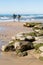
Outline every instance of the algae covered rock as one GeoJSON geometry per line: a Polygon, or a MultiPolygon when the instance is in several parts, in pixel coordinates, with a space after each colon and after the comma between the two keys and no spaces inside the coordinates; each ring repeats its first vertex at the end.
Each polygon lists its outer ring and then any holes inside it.
{"type": "Polygon", "coordinates": [[[35,37],[33,36],[26,36],[26,39],[31,42],[35,41],[35,37]]]}
{"type": "Polygon", "coordinates": [[[39,36],[43,36],[43,30],[40,30],[39,32],[39,36]]]}
{"type": "Polygon", "coordinates": [[[10,46],[12,43],[13,45],[15,41],[9,41],[10,46]]]}
{"type": "Polygon", "coordinates": [[[43,30],[37,29],[33,29],[33,30],[37,37],[38,36],[43,36],[43,30]]]}
{"type": "Polygon", "coordinates": [[[40,43],[43,43],[43,36],[37,36],[39,37],[35,37],[35,39],[36,41],[40,40],[40,43]],[[41,42],[41,40],[42,40],[42,41],[41,42]]]}
{"type": "Polygon", "coordinates": [[[16,40],[25,40],[25,35],[24,37],[23,33],[20,33],[16,35],[16,40]]]}
{"type": "Polygon", "coordinates": [[[15,42],[16,47],[15,45],[15,47],[17,51],[21,51],[21,52],[31,49],[35,48],[34,47],[32,43],[27,41],[21,41],[17,43],[15,42]]]}
{"type": "Polygon", "coordinates": [[[15,49],[16,48],[12,45],[3,45],[1,49],[2,51],[6,52],[10,51],[14,51],[15,49]]]}
{"type": "Polygon", "coordinates": [[[15,49],[20,48],[21,44],[19,41],[16,41],[14,45],[15,47],[15,49]]]}
{"type": "Polygon", "coordinates": [[[43,43],[39,43],[39,44],[34,45],[35,49],[38,50],[42,45],[43,47],[43,43]]]}
{"type": "Polygon", "coordinates": [[[1,50],[5,52],[12,51],[16,50],[15,49],[14,45],[15,41],[11,40],[13,41],[9,41],[9,43],[2,46],[1,50]]]}
{"type": "Polygon", "coordinates": [[[23,37],[16,37],[16,40],[25,40],[25,37],[21,36],[23,37]]]}
{"type": "Polygon", "coordinates": [[[31,22],[32,23],[27,22],[23,24],[24,26],[29,27],[34,27],[35,24],[31,22]]]}
{"type": "Polygon", "coordinates": [[[25,37],[30,36],[36,36],[36,33],[34,32],[30,32],[28,33],[24,33],[24,35],[25,37]]]}
{"type": "Polygon", "coordinates": [[[19,52],[18,55],[19,57],[23,57],[28,55],[29,54],[25,51],[23,52],[19,52]]]}
{"type": "Polygon", "coordinates": [[[25,27],[29,27],[30,26],[28,22],[27,22],[23,24],[25,27]]]}
{"type": "Polygon", "coordinates": [[[35,32],[30,32],[29,35],[32,36],[37,36],[35,32]]]}
{"type": "Polygon", "coordinates": [[[3,51],[9,51],[9,47],[7,45],[3,45],[1,49],[3,51]]]}
{"type": "Polygon", "coordinates": [[[25,27],[35,27],[33,26],[37,27],[35,26],[42,24],[40,22],[36,23],[37,22],[27,22],[23,24],[25,27]]]}
{"type": "Polygon", "coordinates": [[[36,29],[43,29],[43,24],[39,24],[33,27],[36,29]]]}
{"type": "Polygon", "coordinates": [[[40,46],[39,49],[42,53],[43,51],[43,46],[40,46]]]}

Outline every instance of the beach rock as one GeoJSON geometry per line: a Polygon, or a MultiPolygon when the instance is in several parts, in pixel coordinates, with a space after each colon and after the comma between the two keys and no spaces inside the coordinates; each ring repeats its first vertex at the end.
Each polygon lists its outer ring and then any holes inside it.
{"type": "Polygon", "coordinates": [[[21,40],[25,40],[25,38],[23,34],[24,33],[20,33],[16,35],[16,39],[19,40],[17,39],[21,40]]]}
{"type": "Polygon", "coordinates": [[[9,41],[9,44],[13,44],[15,42],[13,41],[9,41]]]}
{"type": "Polygon", "coordinates": [[[22,24],[26,27],[29,27],[30,26],[28,22],[22,24]]]}
{"type": "Polygon", "coordinates": [[[29,23],[31,22],[27,22],[23,24],[24,26],[29,27],[34,27],[35,25],[35,23],[33,22],[29,23]]]}
{"type": "Polygon", "coordinates": [[[38,32],[34,31],[35,32],[37,37],[39,36],[43,36],[43,30],[39,30],[38,32]]]}
{"type": "Polygon", "coordinates": [[[35,37],[36,42],[38,40],[43,40],[43,36],[37,36],[39,37],[35,37]]]}
{"type": "Polygon", "coordinates": [[[32,49],[34,48],[32,43],[27,41],[21,41],[19,42],[15,42],[15,48],[17,51],[21,51],[22,52],[27,50],[32,49]]]}
{"type": "Polygon", "coordinates": [[[14,45],[9,45],[8,47],[10,48],[9,51],[15,51],[15,49],[14,45]]]}
{"type": "Polygon", "coordinates": [[[28,33],[28,35],[33,36],[34,36],[35,38],[36,34],[35,32],[32,32],[28,33]]]}
{"type": "Polygon", "coordinates": [[[39,32],[39,36],[43,36],[43,30],[40,30],[39,32]]]}
{"type": "Polygon", "coordinates": [[[33,29],[33,30],[38,38],[38,36],[43,36],[43,30],[37,29],[33,29]]]}
{"type": "Polygon", "coordinates": [[[36,42],[34,45],[33,43],[35,50],[41,50],[43,48],[40,49],[41,46],[43,46],[43,43],[39,43],[37,44],[36,42]]]}
{"type": "Polygon", "coordinates": [[[27,22],[22,24],[27,27],[34,27],[35,25],[35,27],[40,24],[42,24],[40,22],[36,23],[37,22],[27,22]]]}
{"type": "Polygon", "coordinates": [[[40,31],[40,29],[34,29],[33,28],[34,32],[39,33],[40,31]]]}
{"type": "Polygon", "coordinates": [[[25,51],[23,52],[19,52],[18,55],[19,57],[23,57],[28,55],[29,54],[25,51]]]}
{"type": "Polygon", "coordinates": [[[7,45],[3,45],[1,49],[3,51],[5,51],[7,45]]]}
{"type": "Polygon", "coordinates": [[[39,47],[39,49],[42,53],[43,51],[43,46],[39,47]]]}
{"type": "Polygon", "coordinates": [[[37,49],[38,45],[39,47],[42,46],[43,46],[43,40],[41,39],[39,40],[35,40],[37,41],[32,42],[35,48],[37,49]]]}
{"type": "Polygon", "coordinates": [[[23,23],[24,26],[26,26],[26,23],[23,23]]]}
{"type": "Polygon", "coordinates": [[[35,37],[31,36],[26,36],[26,40],[30,41],[31,42],[35,41],[35,37]]]}
{"type": "Polygon", "coordinates": [[[13,45],[3,45],[1,49],[1,50],[6,52],[10,51],[14,51],[15,49],[13,45]]]}
{"type": "Polygon", "coordinates": [[[15,49],[20,48],[21,43],[18,41],[16,41],[14,45],[15,47],[15,49]]]}
{"type": "Polygon", "coordinates": [[[26,41],[21,41],[22,45],[21,44],[21,49],[23,49],[23,51],[27,50],[28,49],[32,49],[33,47],[33,46],[32,42],[26,41]]]}
{"type": "Polygon", "coordinates": [[[34,28],[39,29],[43,29],[43,24],[39,24],[35,26],[34,27],[34,28]]]}
{"type": "Polygon", "coordinates": [[[25,40],[25,37],[16,37],[17,40],[25,40]]]}

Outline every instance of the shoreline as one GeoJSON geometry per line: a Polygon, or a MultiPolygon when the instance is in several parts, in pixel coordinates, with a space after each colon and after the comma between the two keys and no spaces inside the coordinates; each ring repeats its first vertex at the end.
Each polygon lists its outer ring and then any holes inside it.
{"type": "MultiPolygon", "coordinates": [[[[21,20],[19,21],[23,23],[24,22],[39,22],[43,23],[43,19],[34,19],[36,20],[32,19],[30,20],[21,20]]],[[[18,22],[18,20],[17,20],[11,19],[13,20],[0,20],[0,22],[18,22]]]]}

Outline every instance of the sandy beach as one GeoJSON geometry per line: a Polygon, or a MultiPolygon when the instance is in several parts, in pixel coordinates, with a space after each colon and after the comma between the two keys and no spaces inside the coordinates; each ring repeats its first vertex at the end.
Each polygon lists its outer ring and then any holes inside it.
{"type": "Polygon", "coordinates": [[[24,57],[20,57],[16,56],[15,52],[11,52],[5,53],[1,52],[1,46],[5,44],[9,44],[8,43],[11,39],[11,37],[16,35],[17,33],[22,32],[29,32],[34,30],[31,29],[23,26],[23,22],[0,22],[0,65],[43,65],[43,62],[34,57],[34,55],[32,55],[28,50],[28,56],[24,57]]]}

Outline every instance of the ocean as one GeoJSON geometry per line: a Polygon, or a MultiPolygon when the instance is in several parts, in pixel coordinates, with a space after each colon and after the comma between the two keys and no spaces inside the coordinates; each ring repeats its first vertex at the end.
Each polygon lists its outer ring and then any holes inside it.
{"type": "MultiPolygon", "coordinates": [[[[21,15],[20,20],[20,22],[24,22],[33,21],[42,21],[43,23],[43,14],[19,14],[21,15]]],[[[15,20],[13,18],[13,14],[0,14],[0,22],[10,22],[8,21],[12,22],[11,21],[18,21],[18,17],[15,18],[15,20]]],[[[16,15],[18,15],[17,13],[16,15]]]]}

